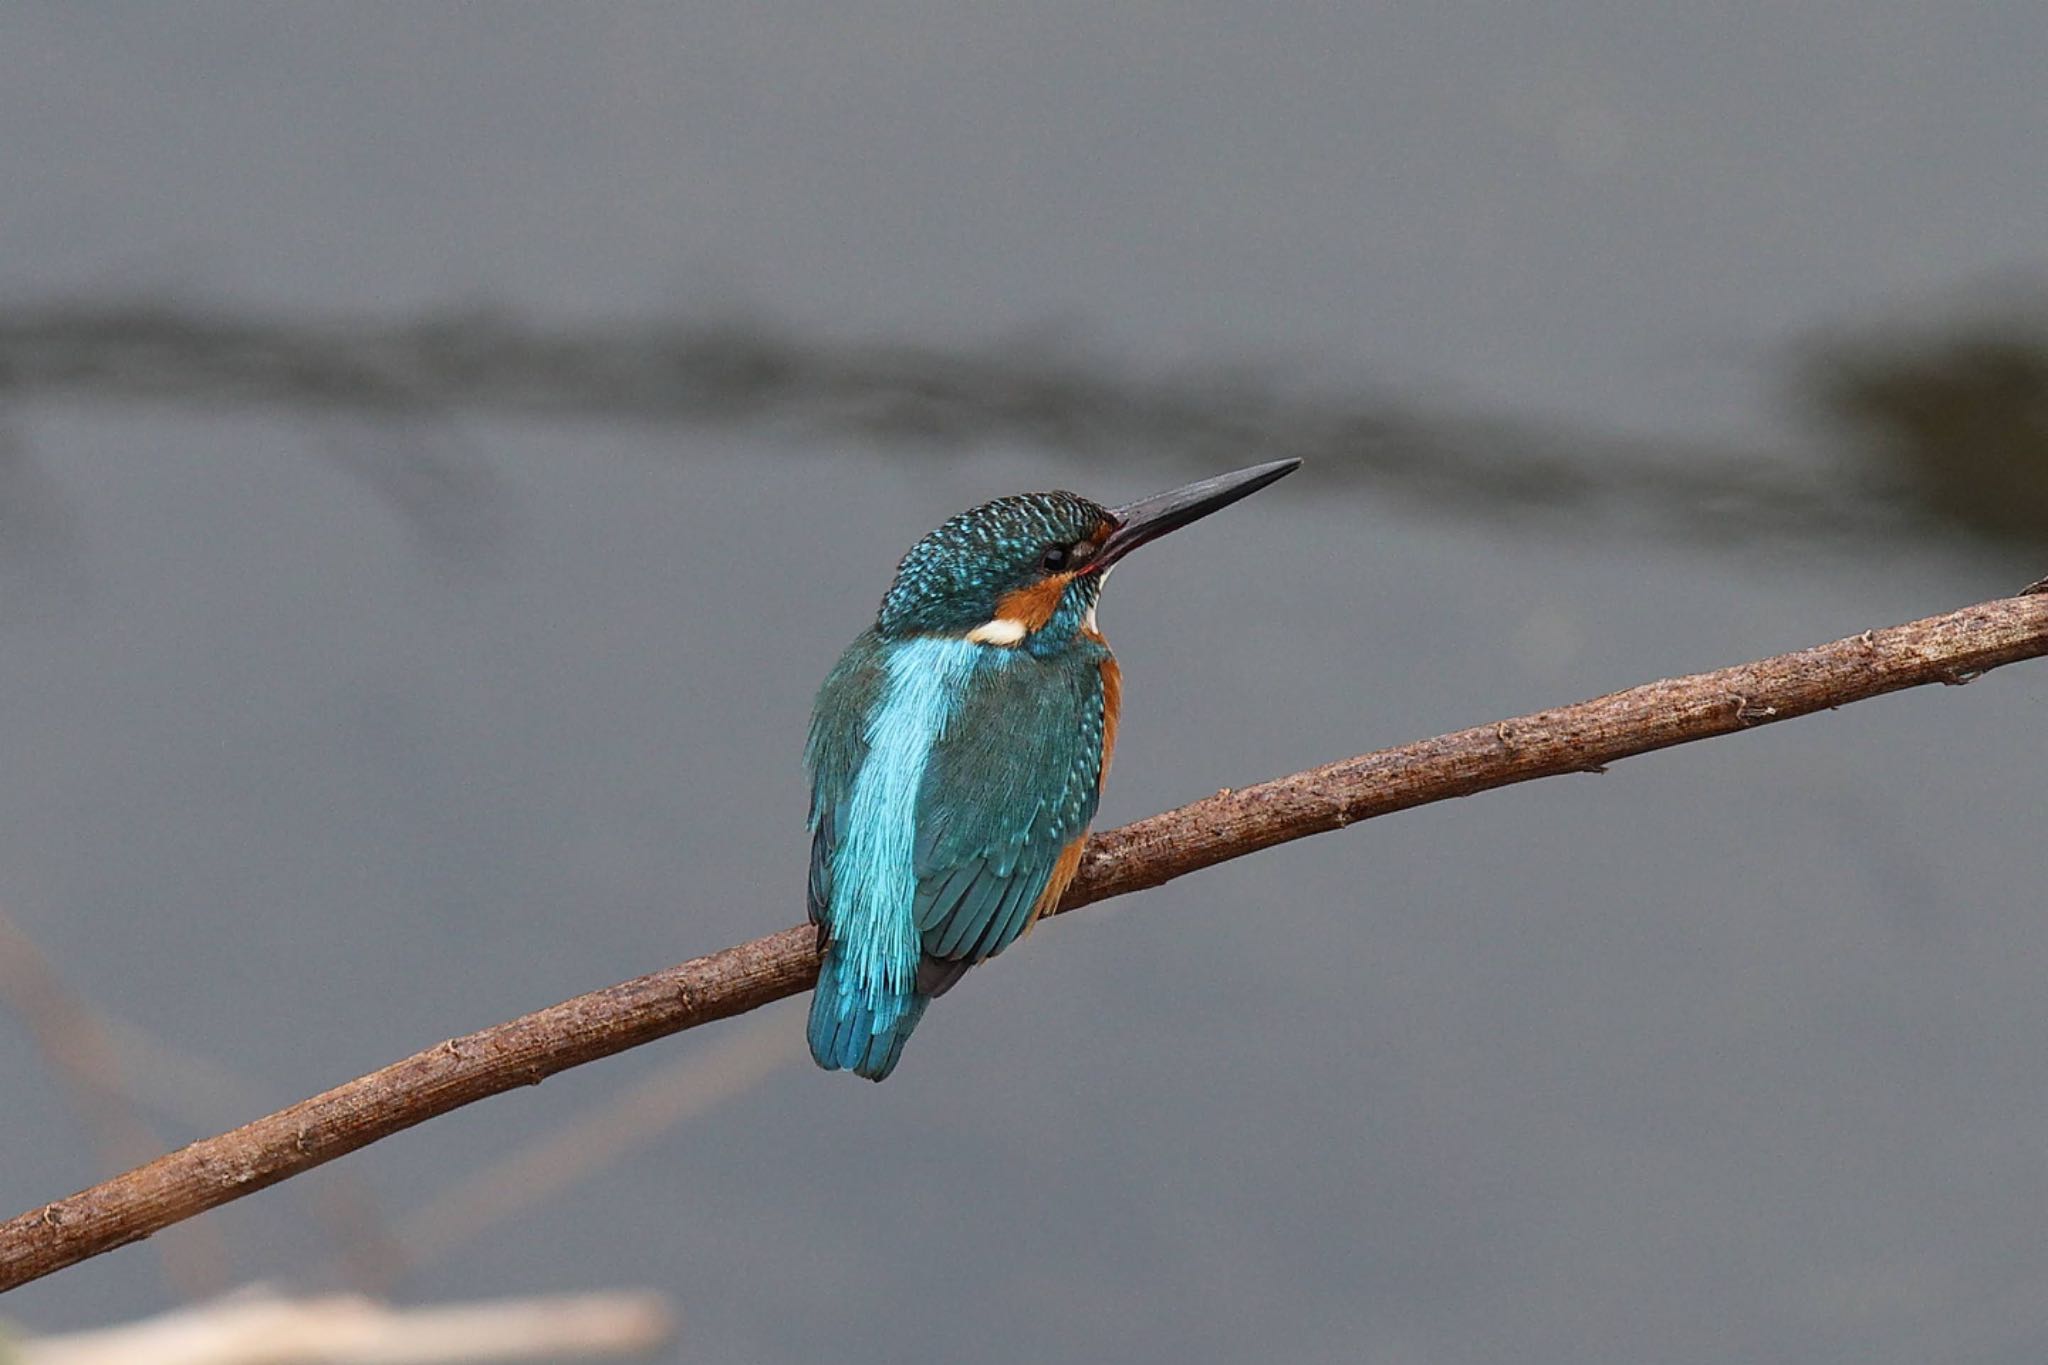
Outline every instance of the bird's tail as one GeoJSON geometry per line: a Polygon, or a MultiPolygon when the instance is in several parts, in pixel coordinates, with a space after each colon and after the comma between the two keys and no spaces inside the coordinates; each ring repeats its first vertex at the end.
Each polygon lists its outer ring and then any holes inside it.
{"type": "Polygon", "coordinates": [[[809,1014],[808,1039],[813,1057],[819,1066],[828,1070],[848,1069],[877,1082],[887,1077],[895,1066],[905,1043],[924,1013],[928,997],[914,992],[879,1002],[872,1001],[848,968],[843,970],[839,956],[828,944],[824,952],[819,980],[809,1014]]]}

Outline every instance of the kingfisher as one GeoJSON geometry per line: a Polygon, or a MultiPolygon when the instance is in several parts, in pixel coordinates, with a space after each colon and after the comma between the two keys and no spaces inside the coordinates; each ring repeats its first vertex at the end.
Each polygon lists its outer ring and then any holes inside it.
{"type": "Polygon", "coordinates": [[[1057,903],[1076,872],[1115,746],[1122,693],[1121,671],[1097,625],[1097,599],[1108,573],[1128,552],[1251,494],[1298,468],[1291,458],[1235,471],[1114,508],[1063,490],[998,498],[943,522],[904,555],[872,625],[847,648],[818,692],[806,747],[813,841],[806,897],[822,960],[807,1029],[817,1065],[881,1081],[891,1073],[929,1001],[947,992],[969,968],[1000,953],[1057,903]]]}

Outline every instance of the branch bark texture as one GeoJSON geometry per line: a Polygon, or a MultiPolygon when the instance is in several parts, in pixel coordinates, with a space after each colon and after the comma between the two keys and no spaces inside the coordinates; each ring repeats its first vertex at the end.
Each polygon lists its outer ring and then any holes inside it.
{"type": "MultiPolygon", "coordinates": [[[[2021,595],[1735,667],[1652,683],[1610,695],[1368,754],[1209,798],[1093,837],[1061,912],[1148,887],[1271,846],[1419,805],[1562,773],[1598,771],[1620,758],[1744,730],[1928,683],[1960,684],[2004,664],[2048,655],[2048,595],[2021,595]]],[[[804,925],[744,943],[445,1042],[227,1133],[194,1143],[122,1175],[0,1223],[0,1291],[19,1286],[271,1185],[453,1109],[692,1027],[741,1013],[809,988],[818,972],[813,930],[804,925]]]]}

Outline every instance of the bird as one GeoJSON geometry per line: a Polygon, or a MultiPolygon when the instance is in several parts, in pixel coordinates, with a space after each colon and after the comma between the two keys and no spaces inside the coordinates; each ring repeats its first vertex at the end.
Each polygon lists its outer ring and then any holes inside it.
{"type": "Polygon", "coordinates": [[[1131,551],[1268,486],[1302,463],[1287,458],[1238,470],[1112,508],[1064,490],[1001,497],[954,516],[920,539],[902,558],[873,622],[843,653],[817,693],[805,751],[810,780],[808,909],[822,962],[808,1017],[808,1043],[818,1066],[881,1081],[891,1073],[929,1001],[947,992],[969,968],[1003,952],[1040,916],[1053,910],[1076,872],[1115,747],[1123,691],[1121,670],[1097,624],[1097,601],[1107,574],[1131,551]]]}

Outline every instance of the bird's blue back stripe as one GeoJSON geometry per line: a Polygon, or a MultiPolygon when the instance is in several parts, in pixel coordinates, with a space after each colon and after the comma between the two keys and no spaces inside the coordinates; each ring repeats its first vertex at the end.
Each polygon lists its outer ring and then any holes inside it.
{"type": "Polygon", "coordinates": [[[843,1013],[859,1001],[870,1015],[869,1028],[876,1034],[888,1033],[903,1013],[912,990],[921,952],[915,916],[916,881],[913,860],[918,796],[934,741],[943,735],[976,669],[998,652],[964,640],[920,636],[892,645],[886,653],[884,693],[869,719],[865,737],[869,749],[855,781],[832,870],[834,947],[842,962],[839,983],[843,1013]]]}

